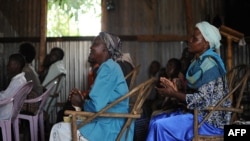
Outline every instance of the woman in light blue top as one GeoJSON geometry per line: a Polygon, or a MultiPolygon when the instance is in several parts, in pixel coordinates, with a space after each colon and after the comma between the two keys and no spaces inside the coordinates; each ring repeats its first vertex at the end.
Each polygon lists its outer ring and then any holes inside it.
{"type": "MultiPolygon", "coordinates": [[[[119,65],[114,60],[122,56],[120,51],[121,47],[121,42],[118,37],[108,33],[102,32],[94,39],[94,41],[90,48],[90,54],[88,59],[95,62],[100,65],[93,85],[87,98],[85,98],[83,107],[84,111],[94,112],[98,112],[106,106],[114,101],[128,92],[128,87],[125,80],[123,73],[119,65]]],[[[124,118],[106,118],[100,117],[94,119],[94,120],[80,128],[78,131],[79,140],[98,141],[111,141],[115,140],[125,120],[124,118]]],[[[64,123],[58,123],[53,126],[50,137],[50,141],[67,141],[72,140],[70,130],[70,124],[64,123]]],[[[108,112],[128,113],[129,107],[129,103],[128,98],[115,106],[109,109],[108,112]]],[[[133,140],[133,131],[130,131],[128,140],[133,140]]]]}

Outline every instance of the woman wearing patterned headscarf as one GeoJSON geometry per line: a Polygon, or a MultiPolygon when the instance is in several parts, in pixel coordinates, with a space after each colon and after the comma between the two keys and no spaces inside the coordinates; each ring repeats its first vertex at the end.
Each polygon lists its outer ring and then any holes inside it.
{"type": "MultiPolygon", "coordinates": [[[[188,87],[192,88],[195,92],[186,94],[177,91],[175,85],[165,78],[161,78],[160,82],[161,81],[164,88],[155,88],[159,93],[170,97],[174,97],[184,102],[188,105],[187,108],[191,111],[195,108],[202,109],[217,104],[219,100],[223,97],[228,94],[228,87],[225,78],[226,70],[223,62],[219,55],[213,50],[219,50],[220,44],[221,36],[218,29],[209,23],[204,21],[196,24],[195,28],[192,35],[189,40],[189,44],[188,51],[195,54],[193,61],[190,65],[188,69],[186,74],[186,78],[188,83],[188,87]]],[[[192,112],[183,112],[183,110],[179,110],[170,113],[158,115],[152,118],[150,122],[149,131],[147,138],[147,141],[164,140],[169,140],[173,141],[176,140],[191,141],[193,138],[193,116],[192,112]]],[[[224,125],[228,124],[230,120],[230,112],[216,111],[204,122],[199,129],[199,134],[206,135],[224,135],[224,125]]],[[[200,111],[199,114],[199,121],[208,113],[205,111],[200,111]]],[[[222,104],[222,106],[227,107],[231,106],[231,101],[229,100],[222,104]]]]}
{"type": "MultiPolygon", "coordinates": [[[[107,47],[112,59],[116,61],[120,66],[123,72],[124,76],[125,76],[131,72],[134,68],[135,67],[133,63],[129,53],[121,53],[122,45],[120,38],[109,33],[104,32],[100,32],[99,37],[100,37],[102,41],[104,41],[107,47]]],[[[130,86],[131,77],[130,77],[126,79],[127,85],[130,86]]]]}
{"type": "MultiPolygon", "coordinates": [[[[123,73],[120,67],[114,60],[120,57],[121,55],[120,51],[121,47],[121,43],[120,38],[116,36],[105,32],[101,32],[94,40],[90,48],[89,61],[96,62],[99,66],[95,80],[93,85],[89,93],[89,98],[84,100],[84,104],[82,106],[84,111],[91,112],[98,112],[113,101],[124,95],[128,92],[128,87],[125,80],[123,73]]],[[[106,118],[99,117],[88,123],[82,127],[78,129],[77,134],[79,140],[83,141],[87,140],[92,141],[108,141],[115,140],[124,122],[124,118],[112,118],[104,117],[106,118]]],[[[72,141],[71,132],[71,127],[70,123],[65,123],[59,122],[53,126],[50,137],[50,141],[72,141]]],[[[127,98],[119,103],[114,107],[110,108],[107,112],[116,113],[128,113],[129,107],[129,102],[127,98]]],[[[133,131],[130,130],[128,136],[128,140],[133,140],[133,131]]],[[[72,91],[72,96],[80,91],[72,91]]],[[[134,126],[133,122],[131,126],[134,126]]],[[[124,140],[125,135],[122,139],[124,140]]]]}
{"type": "Polygon", "coordinates": [[[111,57],[113,60],[117,60],[117,59],[122,57],[121,48],[122,50],[122,45],[121,41],[119,37],[109,33],[105,32],[100,32],[99,35],[100,39],[104,42],[105,42],[106,46],[108,50],[111,55],[111,57]]]}

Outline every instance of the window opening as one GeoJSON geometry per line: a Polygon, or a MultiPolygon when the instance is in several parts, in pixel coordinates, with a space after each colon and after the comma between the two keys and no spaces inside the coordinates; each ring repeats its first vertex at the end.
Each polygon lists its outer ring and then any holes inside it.
{"type": "Polygon", "coordinates": [[[47,37],[52,37],[73,36],[94,36],[98,34],[100,32],[101,28],[101,0],[48,0],[48,4],[47,25],[47,37]]]}

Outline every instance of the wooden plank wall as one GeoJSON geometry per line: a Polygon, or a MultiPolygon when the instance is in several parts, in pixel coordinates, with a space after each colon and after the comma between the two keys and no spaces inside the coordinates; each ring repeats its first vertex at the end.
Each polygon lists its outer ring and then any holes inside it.
{"type": "MultiPolygon", "coordinates": [[[[147,79],[147,70],[149,63],[153,60],[159,60],[164,66],[169,58],[176,57],[180,57],[182,49],[186,46],[186,38],[195,23],[203,20],[207,20],[211,22],[213,17],[217,15],[221,16],[223,21],[223,0],[124,0],[113,0],[115,3],[115,9],[112,11],[107,11],[106,6],[106,0],[102,0],[102,31],[107,31],[121,36],[123,43],[123,52],[129,52],[136,63],[142,65],[141,70],[138,76],[138,83],[147,79]]],[[[41,55],[38,55],[34,64],[38,68],[39,60],[55,45],[57,45],[65,50],[67,56],[65,62],[67,69],[71,74],[67,78],[67,86],[64,91],[65,96],[73,87],[79,87],[85,90],[86,80],[86,73],[88,66],[86,62],[89,45],[92,38],[87,40],[75,39],[65,40],[59,37],[57,41],[54,40],[48,41],[49,39],[45,37],[46,29],[46,0],[0,0],[0,21],[2,22],[0,28],[0,60],[1,65],[0,84],[3,84],[2,78],[5,77],[5,63],[10,54],[17,51],[17,47],[20,42],[26,40],[30,40],[35,44],[37,51],[41,55]],[[76,71],[71,72],[72,68],[76,71]]],[[[233,66],[244,62],[249,64],[249,55],[250,53],[248,48],[240,48],[234,41],[233,46],[233,52],[236,54],[233,59],[233,66]]],[[[225,41],[221,49],[223,60],[226,61],[226,53],[227,47],[225,41]]]]}
{"type": "Polygon", "coordinates": [[[41,0],[0,0],[0,13],[2,13],[1,21],[4,21],[4,24],[1,24],[0,32],[4,33],[5,38],[6,37],[39,37],[40,35],[40,26],[41,6],[41,0]]]}

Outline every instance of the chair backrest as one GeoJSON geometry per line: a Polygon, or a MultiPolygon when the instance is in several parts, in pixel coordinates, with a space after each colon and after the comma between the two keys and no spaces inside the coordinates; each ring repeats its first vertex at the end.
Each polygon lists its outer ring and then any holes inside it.
{"type": "MultiPolygon", "coordinates": [[[[238,118],[237,115],[241,114],[243,111],[242,104],[242,100],[243,96],[246,91],[248,80],[249,82],[250,73],[250,69],[248,65],[240,65],[233,68],[232,71],[232,73],[234,69],[235,70],[234,77],[232,74],[231,77],[229,80],[231,79],[231,83],[229,83],[229,87],[230,91],[229,95],[231,95],[230,97],[232,100],[232,108],[241,110],[238,112],[233,112],[232,115],[230,123],[231,124],[238,118]]],[[[231,72],[230,70],[229,74],[231,72]]]]}
{"type": "Polygon", "coordinates": [[[153,88],[154,84],[155,83],[157,79],[153,77],[154,78],[149,79],[146,81],[137,86],[128,92],[128,93],[121,97],[116,100],[98,112],[96,113],[92,116],[87,118],[88,119],[83,120],[83,122],[77,125],[79,126],[76,127],[80,128],[81,127],[90,121],[104,113],[109,109],[115,105],[119,103],[127,98],[130,98],[132,96],[137,95],[137,98],[133,107],[131,108],[130,113],[133,114],[139,114],[143,111],[139,108],[141,108],[143,103],[151,90],[153,88]]]}
{"type": "Polygon", "coordinates": [[[134,89],[136,79],[138,74],[140,70],[141,65],[136,65],[138,66],[134,66],[136,67],[129,73],[125,76],[125,79],[130,79],[129,88],[130,91],[133,87],[134,89]]]}
{"type": "Polygon", "coordinates": [[[31,99],[27,99],[23,102],[28,103],[39,103],[39,107],[36,112],[35,115],[40,114],[38,113],[43,112],[43,109],[46,102],[50,94],[55,88],[56,84],[54,84],[50,86],[49,89],[46,90],[43,94],[38,97],[31,99]]]}
{"type": "MultiPolygon", "coordinates": [[[[146,99],[150,93],[152,89],[155,85],[156,81],[157,83],[157,78],[153,77],[140,84],[131,90],[127,95],[130,97],[134,95],[136,95],[136,100],[131,109],[130,110],[130,114],[133,115],[141,115],[143,111],[142,108],[142,106],[146,99]]],[[[127,118],[127,119],[119,133],[116,140],[119,141],[122,137],[126,130],[126,137],[127,137],[131,123],[133,119],[134,118],[127,118]]]]}
{"type": "Polygon", "coordinates": [[[49,100],[47,106],[45,110],[46,111],[49,113],[51,113],[48,111],[51,111],[50,108],[54,107],[53,102],[55,105],[55,102],[54,102],[57,97],[59,96],[59,92],[61,88],[61,84],[63,79],[65,78],[66,74],[62,73],[61,73],[46,84],[45,83],[44,87],[52,87],[50,86],[55,85],[55,88],[51,91],[50,92],[50,98],[51,96],[50,102],[49,100]]]}
{"type": "Polygon", "coordinates": [[[230,70],[228,72],[226,76],[227,76],[228,84],[230,92],[240,80],[244,74],[245,74],[249,67],[249,66],[245,64],[242,64],[238,65],[234,67],[230,70]]]}
{"type": "Polygon", "coordinates": [[[14,98],[13,103],[13,110],[11,119],[13,123],[14,121],[17,117],[20,112],[22,107],[24,103],[24,101],[27,97],[28,93],[29,94],[33,87],[33,82],[31,81],[29,81],[26,83],[16,91],[16,93],[13,98],[14,98]]]}
{"type": "Polygon", "coordinates": [[[130,91],[133,93],[134,92],[136,96],[136,100],[132,107],[131,111],[130,112],[130,113],[135,114],[140,114],[142,113],[142,109],[141,109],[143,104],[150,93],[153,87],[154,87],[157,80],[158,79],[154,77],[152,78],[151,78],[142,83],[130,91]]]}
{"type": "MultiPolygon", "coordinates": [[[[227,95],[214,106],[208,115],[205,116],[207,117],[202,120],[204,121],[208,119],[208,118],[212,113],[214,111],[218,110],[231,111],[233,112],[232,115],[231,119],[230,124],[232,124],[236,118],[237,114],[243,112],[243,110],[240,106],[241,102],[246,86],[248,79],[249,79],[250,71],[248,68],[245,72],[244,70],[244,74],[240,74],[238,75],[242,77],[238,77],[237,81],[232,82],[235,83],[234,87],[229,91],[228,95],[227,95]],[[222,103],[225,102],[225,101],[230,98],[232,100],[232,104],[231,107],[227,108],[228,107],[221,107],[222,103]]],[[[204,122],[202,122],[198,125],[200,125],[204,122]]]]}
{"type": "MultiPolygon", "coordinates": [[[[231,111],[232,113],[230,123],[231,124],[237,119],[237,115],[243,112],[243,108],[241,108],[241,104],[242,98],[246,88],[247,83],[249,79],[250,74],[250,70],[248,66],[242,65],[231,68],[233,69],[228,72],[229,88],[230,89],[229,93],[218,102],[215,106],[206,108],[205,110],[208,110],[209,112],[203,119],[199,124],[198,121],[198,109],[195,109],[194,112],[194,140],[198,140],[199,136],[198,131],[199,127],[205,122],[214,111],[231,111]],[[232,100],[232,104],[231,107],[223,107],[221,106],[227,99],[231,99],[232,100]]],[[[202,136],[203,138],[205,137],[203,136],[202,136]]]]}
{"type": "Polygon", "coordinates": [[[126,134],[127,135],[130,128],[131,123],[135,118],[139,118],[141,117],[142,109],[142,105],[147,97],[151,90],[154,86],[157,80],[156,78],[151,78],[135,87],[126,94],[114,101],[98,112],[94,113],[88,112],[83,112],[67,110],[65,112],[66,115],[71,115],[72,133],[72,137],[74,141],[77,140],[76,131],[83,126],[91,121],[97,117],[102,116],[107,117],[126,118],[128,118],[127,119],[122,127],[116,140],[120,140],[125,131],[127,131],[126,134]],[[130,113],[127,114],[123,113],[107,113],[106,111],[115,105],[128,98],[135,95],[136,95],[137,98],[133,106],[130,110],[130,113]],[[76,117],[78,116],[82,116],[87,117],[80,123],[76,124],[76,117]]]}
{"type": "Polygon", "coordinates": [[[62,82],[63,78],[65,78],[66,74],[64,73],[60,73],[60,74],[56,76],[46,84],[44,86],[45,88],[50,86],[51,85],[55,84],[53,83],[60,84],[56,86],[55,92],[57,93],[59,91],[60,85],[62,82]]]}

